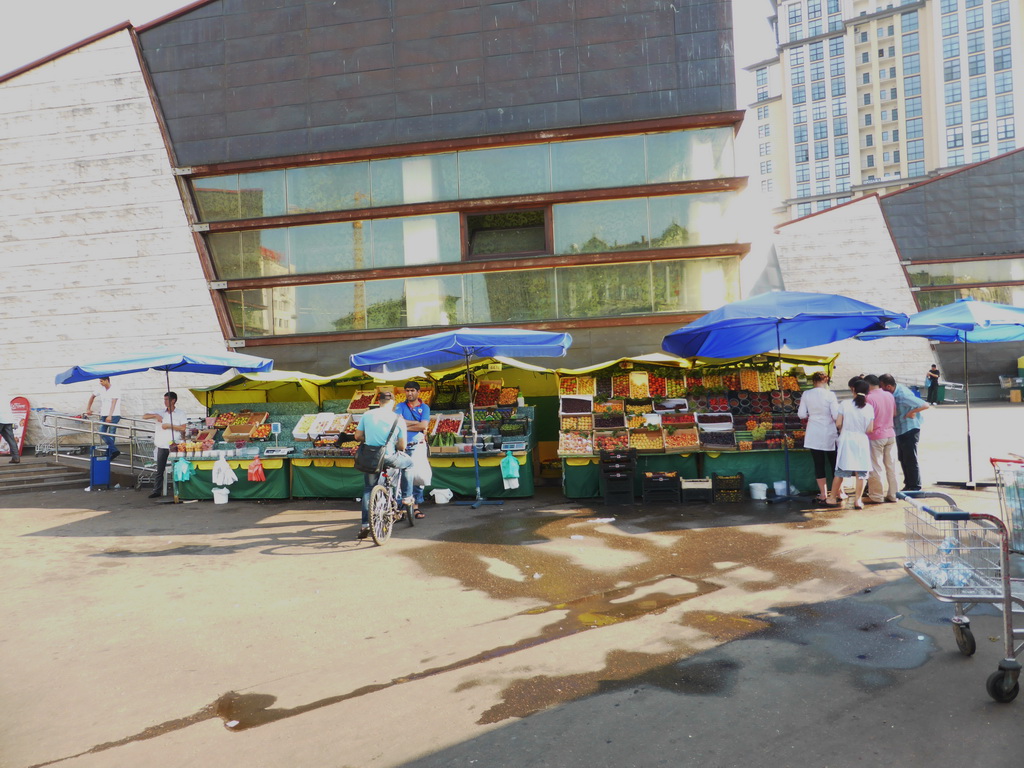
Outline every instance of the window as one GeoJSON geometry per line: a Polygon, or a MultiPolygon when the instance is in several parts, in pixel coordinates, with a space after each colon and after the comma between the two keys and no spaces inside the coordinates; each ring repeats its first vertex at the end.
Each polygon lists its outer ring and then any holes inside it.
{"type": "Polygon", "coordinates": [[[844,43],[843,38],[839,37],[829,39],[829,50],[831,59],[843,56],[844,52],[844,43]]]}
{"type": "Polygon", "coordinates": [[[806,142],[808,137],[808,130],[806,125],[798,125],[794,127],[794,143],[799,143],[806,142]]]}
{"type": "Polygon", "coordinates": [[[996,121],[997,128],[996,135],[997,140],[1006,140],[1015,138],[1015,121],[1013,117],[1006,118],[1001,118],[996,121]]]}
{"type": "Polygon", "coordinates": [[[768,72],[767,68],[759,68],[756,72],[756,85],[761,86],[766,86],[768,83],[768,72]]]}
{"type": "Polygon", "coordinates": [[[884,152],[883,155],[883,164],[888,164],[892,161],[891,160],[890,152],[884,152]]]}
{"type": "Polygon", "coordinates": [[[972,8],[980,6],[983,4],[983,0],[965,0],[965,8],[972,8]]]}
{"type": "Polygon", "coordinates": [[[801,217],[809,215],[812,213],[812,207],[810,203],[802,203],[797,205],[797,217],[801,217]]]}
{"type": "Polygon", "coordinates": [[[904,75],[911,75],[920,73],[920,54],[912,54],[903,58],[903,69],[904,75]]]}
{"type": "Polygon", "coordinates": [[[873,134],[867,134],[865,137],[865,142],[864,146],[869,147],[874,146],[874,138],[873,134]]]}
{"type": "Polygon", "coordinates": [[[994,52],[993,57],[993,69],[997,72],[1011,69],[1012,65],[1012,57],[1010,48],[1004,48],[994,52]]]}
{"type": "Polygon", "coordinates": [[[767,124],[758,126],[758,134],[760,138],[765,138],[770,136],[771,130],[770,132],[771,126],[767,124]]]}
{"type": "Polygon", "coordinates": [[[923,161],[917,161],[908,164],[908,173],[911,177],[922,176],[925,172],[925,166],[923,161]]]}
{"type": "Polygon", "coordinates": [[[888,143],[890,140],[890,132],[888,131],[883,131],[882,134],[882,139],[883,143],[888,143]]]}
{"type": "Polygon", "coordinates": [[[798,108],[793,110],[793,122],[798,124],[801,123],[805,123],[807,119],[806,114],[806,108],[798,108]]]}
{"type": "Polygon", "coordinates": [[[772,154],[772,147],[771,142],[764,142],[759,144],[759,156],[766,156],[772,154]]]}
{"type": "Polygon", "coordinates": [[[985,74],[986,70],[985,54],[973,54],[968,57],[968,72],[969,76],[975,76],[985,74]]]}
{"type": "MultiPolygon", "coordinates": [[[[848,122],[846,117],[840,117],[833,120],[833,133],[837,136],[844,136],[848,134],[848,122]]],[[[1012,100],[1011,103],[1011,111],[1005,114],[1012,114],[1012,100]]]]}
{"type": "Polygon", "coordinates": [[[1002,24],[1010,21],[1010,13],[1008,0],[1003,0],[1005,1],[993,3],[992,8],[992,20],[991,22],[993,25],[1002,24]]]}
{"type": "Polygon", "coordinates": [[[840,0],[827,0],[827,13],[829,14],[840,13],[840,0]]]}
{"type": "Polygon", "coordinates": [[[908,160],[923,160],[924,156],[924,144],[923,140],[916,140],[907,142],[907,156],[908,160]]]}
{"type": "Polygon", "coordinates": [[[955,82],[947,83],[944,88],[945,90],[945,103],[949,104],[961,101],[962,97],[962,87],[959,81],[955,82]]]}
{"type": "Polygon", "coordinates": [[[846,80],[837,78],[832,80],[831,85],[831,97],[838,97],[846,94],[846,80]]]}
{"type": "Polygon", "coordinates": [[[980,53],[985,50],[985,39],[983,31],[977,31],[967,34],[968,42],[967,49],[969,54],[980,53]]]}
{"type": "Polygon", "coordinates": [[[821,0],[808,0],[807,5],[807,15],[809,19],[820,18],[822,14],[821,11],[821,0]]]}
{"type": "Polygon", "coordinates": [[[1012,141],[1000,142],[998,145],[997,151],[1001,154],[1012,151],[1016,149],[1015,142],[1011,140],[1012,141]]]}
{"type": "Polygon", "coordinates": [[[1003,25],[993,29],[992,34],[992,42],[993,48],[998,48],[1010,45],[1011,41],[1010,31],[1011,29],[1010,25],[1003,25]]]}
{"type": "Polygon", "coordinates": [[[807,162],[809,159],[809,150],[807,144],[796,145],[794,149],[794,158],[796,163],[807,162]]]}
{"type": "Polygon", "coordinates": [[[817,83],[813,83],[811,87],[811,93],[812,101],[819,101],[825,99],[826,95],[825,85],[822,81],[817,83]]]}
{"type": "Polygon", "coordinates": [[[830,64],[830,76],[834,78],[841,76],[845,73],[845,62],[842,58],[833,60],[830,64]]]}
{"type": "Polygon", "coordinates": [[[815,187],[815,191],[816,195],[825,195],[830,194],[831,190],[831,185],[827,182],[818,182],[815,187]]]}
{"type": "Polygon", "coordinates": [[[773,165],[771,160],[765,161],[760,161],[760,171],[761,175],[767,175],[771,173],[773,169],[773,165]]]}
{"type": "Polygon", "coordinates": [[[901,14],[901,32],[910,32],[918,29],[919,25],[918,15],[917,11],[901,14]]]}
{"type": "Polygon", "coordinates": [[[960,125],[963,121],[963,115],[962,104],[958,103],[953,105],[947,105],[945,113],[945,123],[947,126],[960,125]]]}
{"type": "Polygon", "coordinates": [[[976,122],[988,119],[988,104],[986,100],[977,100],[970,103],[971,121],[976,122]]]}
{"type": "Polygon", "coordinates": [[[1004,72],[997,72],[994,77],[995,83],[995,94],[1012,92],[1013,88],[1013,80],[1011,71],[1004,72]]]}
{"type": "Polygon", "coordinates": [[[870,72],[866,72],[862,73],[862,84],[869,84],[871,81],[870,72]]]}
{"type": "Polygon", "coordinates": [[[864,126],[871,126],[873,121],[873,117],[870,113],[866,113],[864,117],[864,126]]]}
{"type": "Polygon", "coordinates": [[[832,112],[833,116],[841,116],[847,114],[846,103],[844,99],[838,99],[833,102],[833,107],[832,112]]]}
{"type": "Polygon", "coordinates": [[[953,59],[955,60],[946,61],[943,66],[944,80],[948,82],[954,81],[960,79],[961,75],[961,64],[959,59],[953,59]]]}
{"type": "Polygon", "coordinates": [[[828,126],[826,122],[823,121],[814,123],[814,138],[817,140],[829,137],[828,136],[828,126]]]}
{"type": "Polygon", "coordinates": [[[825,73],[825,66],[823,62],[815,63],[810,66],[811,81],[819,81],[824,79],[825,73]]]}
{"type": "Polygon", "coordinates": [[[822,34],[823,30],[823,22],[819,19],[817,20],[812,20],[808,22],[808,36],[813,37],[822,34]]]}
{"type": "MultiPolygon", "coordinates": [[[[821,200],[816,203],[816,207],[818,211],[826,210],[832,207],[832,200],[821,200]]],[[[828,193],[827,188],[824,193],[828,193]]]]}
{"type": "Polygon", "coordinates": [[[958,34],[958,18],[955,14],[949,16],[943,16],[941,22],[942,36],[948,36],[958,34]]]}
{"type": "Polygon", "coordinates": [[[870,105],[871,103],[871,93],[869,92],[870,93],[865,93],[863,96],[863,104],[866,105],[870,105]]]}
{"type": "Polygon", "coordinates": [[[922,116],[922,101],[921,97],[907,98],[905,103],[906,115],[907,118],[922,116]]]}
{"type": "Polygon", "coordinates": [[[923,138],[923,120],[919,118],[911,119],[906,121],[906,138],[908,139],[923,138]]]}
{"type": "Polygon", "coordinates": [[[982,28],[984,25],[984,17],[983,8],[976,8],[967,11],[966,18],[966,26],[967,30],[974,30],[982,28]]]}
{"type": "Polygon", "coordinates": [[[885,57],[885,49],[883,48],[879,48],[878,51],[877,56],[880,60],[881,59],[885,57]]]}
{"type": "Polygon", "coordinates": [[[972,143],[973,145],[982,144],[987,144],[989,140],[989,127],[987,122],[973,125],[971,129],[972,143]]]}
{"type": "Polygon", "coordinates": [[[805,86],[802,85],[792,88],[792,100],[794,104],[802,104],[806,102],[806,93],[805,86]]]}
{"type": "Polygon", "coordinates": [[[816,121],[827,119],[827,105],[823,104],[819,104],[817,105],[813,105],[812,112],[812,118],[816,121]]]}
{"type": "Polygon", "coordinates": [[[904,77],[904,83],[905,95],[910,96],[915,96],[921,94],[921,79],[920,75],[912,75],[914,76],[904,77]]]}
{"type": "Polygon", "coordinates": [[[940,8],[941,13],[949,13],[957,11],[958,0],[942,0],[940,8]]]}
{"type": "Polygon", "coordinates": [[[769,107],[767,106],[757,107],[757,117],[759,120],[768,119],[769,117],[769,107]]]}
{"type": "Polygon", "coordinates": [[[951,148],[962,147],[964,143],[962,127],[951,127],[946,129],[946,142],[947,148],[951,148]]]}
{"type": "Polygon", "coordinates": [[[1001,95],[996,97],[996,116],[1000,117],[1014,114],[1014,107],[1013,96],[1012,95],[1001,95]]]}
{"type": "Polygon", "coordinates": [[[811,188],[809,183],[804,184],[797,184],[796,193],[797,197],[805,197],[810,196],[811,192],[811,188]]]}
{"type": "Polygon", "coordinates": [[[849,156],[849,145],[847,137],[838,137],[834,139],[834,152],[837,157],[849,156]]]}
{"type": "Polygon", "coordinates": [[[837,177],[844,177],[850,175],[850,165],[849,161],[838,161],[836,164],[836,170],[835,172],[837,177]]]}
{"type": "Polygon", "coordinates": [[[868,41],[868,32],[864,31],[860,33],[859,42],[863,43],[868,41]]]}
{"type": "Polygon", "coordinates": [[[761,192],[768,193],[773,191],[773,179],[766,179],[761,181],[761,192]]]}
{"type": "Polygon", "coordinates": [[[826,180],[830,178],[830,169],[828,165],[818,165],[815,169],[815,178],[818,180],[826,180]]]}
{"type": "Polygon", "coordinates": [[[899,150],[895,150],[894,152],[893,150],[893,162],[896,163],[900,163],[901,161],[901,154],[899,150]]]}
{"type": "Polygon", "coordinates": [[[869,168],[874,167],[875,164],[874,155],[870,154],[866,156],[866,160],[865,165],[869,168]]]}
{"type": "Polygon", "coordinates": [[[791,85],[797,85],[801,84],[805,82],[805,72],[802,67],[800,68],[796,68],[791,71],[791,85]]]}
{"type": "Polygon", "coordinates": [[[810,169],[808,165],[804,164],[804,165],[797,166],[796,171],[795,180],[799,183],[808,182],[810,179],[810,169]]]}
{"type": "MultiPolygon", "coordinates": [[[[897,88],[890,88],[888,92],[888,97],[891,101],[897,99],[898,93],[897,88]]],[[[883,91],[883,99],[884,97],[884,89],[883,91]]]]}
{"type": "Polygon", "coordinates": [[[891,119],[894,121],[898,120],[899,116],[899,112],[898,108],[893,108],[891,111],[891,119]]]}
{"type": "Polygon", "coordinates": [[[542,210],[521,210],[467,215],[465,219],[467,238],[467,253],[470,258],[492,258],[523,253],[542,253],[546,251],[546,212],[542,210]]]}
{"type": "Polygon", "coordinates": [[[983,98],[987,95],[987,85],[984,77],[979,77],[970,80],[970,99],[983,98]]]}
{"type": "Polygon", "coordinates": [[[960,53],[960,41],[958,37],[951,37],[943,40],[943,58],[948,59],[957,57],[960,53]]]}
{"type": "Polygon", "coordinates": [[[789,55],[790,57],[790,65],[793,67],[802,66],[804,62],[804,52],[802,46],[792,48],[789,55]]]}
{"type": "Polygon", "coordinates": [[[809,60],[812,62],[821,61],[824,57],[824,45],[822,41],[818,41],[810,44],[809,49],[809,60]]]}
{"type": "Polygon", "coordinates": [[[792,4],[788,10],[788,23],[791,25],[800,24],[802,20],[801,7],[799,4],[792,4]]]}
{"type": "Polygon", "coordinates": [[[948,153],[948,157],[947,161],[949,165],[956,166],[964,164],[964,154],[961,150],[960,152],[952,152],[948,153]]]}
{"type": "Polygon", "coordinates": [[[915,32],[909,34],[903,35],[903,53],[906,54],[919,52],[920,46],[919,37],[919,33],[915,32]]]}
{"type": "Polygon", "coordinates": [[[828,141],[819,141],[815,143],[815,159],[818,160],[828,159],[829,155],[829,145],[828,141]]]}

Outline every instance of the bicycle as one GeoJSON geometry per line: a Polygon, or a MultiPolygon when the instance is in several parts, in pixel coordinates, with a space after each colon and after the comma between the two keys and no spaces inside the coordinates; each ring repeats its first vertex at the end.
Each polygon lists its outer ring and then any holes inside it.
{"type": "Polygon", "coordinates": [[[381,546],[388,541],[391,535],[394,523],[405,517],[410,527],[415,525],[411,509],[404,509],[400,502],[401,497],[399,487],[402,470],[386,467],[381,472],[371,492],[369,503],[369,517],[370,535],[376,545],[381,546]]]}

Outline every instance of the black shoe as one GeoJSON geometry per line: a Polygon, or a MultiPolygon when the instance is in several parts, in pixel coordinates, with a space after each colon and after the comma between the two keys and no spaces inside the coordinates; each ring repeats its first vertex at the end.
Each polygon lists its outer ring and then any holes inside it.
{"type": "Polygon", "coordinates": [[[116,459],[120,454],[121,456],[121,451],[119,450],[114,450],[114,451],[110,453],[109,458],[110,462],[116,459]]]}
{"type": "Polygon", "coordinates": [[[18,457],[13,457],[10,461],[9,463],[13,464],[17,464],[21,463],[21,459],[18,457]]]}
{"type": "Polygon", "coordinates": [[[363,540],[369,537],[370,532],[369,527],[362,527],[359,531],[357,535],[357,540],[363,540]]]}
{"type": "Polygon", "coordinates": [[[148,498],[152,499],[154,498],[158,498],[162,497],[162,493],[159,491],[155,491],[150,494],[148,498]]]}

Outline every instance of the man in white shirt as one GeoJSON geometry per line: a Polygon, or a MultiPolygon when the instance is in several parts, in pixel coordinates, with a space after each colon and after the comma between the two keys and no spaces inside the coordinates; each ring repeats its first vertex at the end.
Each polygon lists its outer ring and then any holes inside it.
{"type": "Polygon", "coordinates": [[[154,435],[154,442],[156,457],[156,472],[154,490],[148,498],[157,498],[162,496],[163,480],[171,444],[174,442],[175,432],[182,434],[185,432],[187,419],[184,413],[176,410],[177,396],[175,392],[167,392],[164,396],[165,410],[153,413],[147,413],[143,415],[144,419],[156,421],[157,425],[154,435]]]}
{"type": "Polygon", "coordinates": [[[20,463],[20,459],[17,441],[14,432],[14,426],[18,421],[10,406],[11,398],[5,393],[0,390],[0,434],[7,443],[10,449],[11,455],[10,463],[16,464],[20,463]]]}
{"type": "Polygon", "coordinates": [[[94,401],[96,405],[96,411],[100,418],[101,424],[99,431],[107,446],[109,459],[113,461],[120,453],[115,446],[116,424],[121,420],[121,398],[119,389],[113,386],[109,377],[99,378],[99,385],[89,399],[86,410],[86,416],[93,414],[94,401]]]}

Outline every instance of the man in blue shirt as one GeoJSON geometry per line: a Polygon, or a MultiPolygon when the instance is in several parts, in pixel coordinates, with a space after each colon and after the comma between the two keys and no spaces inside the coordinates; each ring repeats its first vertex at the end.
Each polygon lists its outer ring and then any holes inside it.
{"type": "Polygon", "coordinates": [[[921,491],[921,482],[917,451],[922,421],[919,414],[929,407],[928,403],[913,394],[909,388],[901,384],[897,384],[893,376],[889,374],[883,374],[879,378],[881,388],[893,395],[897,404],[894,416],[894,428],[896,435],[897,456],[902,468],[904,479],[903,491],[921,491]]]}
{"type": "MultiPolygon", "coordinates": [[[[361,419],[354,435],[356,441],[372,446],[386,446],[384,462],[385,467],[402,469],[401,484],[402,504],[409,508],[413,505],[411,472],[412,460],[405,452],[406,446],[406,434],[402,420],[394,413],[395,403],[393,392],[385,391],[378,395],[379,407],[364,414],[361,419]]],[[[365,539],[369,534],[369,503],[372,490],[378,478],[374,473],[364,473],[364,491],[362,497],[362,509],[361,528],[356,538],[365,539]]]]}
{"type": "MultiPolygon", "coordinates": [[[[396,405],[396,413],[406,421],[408,451],[411,455],[419,443],[425,442],[426,432],[430,418],[430,407],[420,399],[420,384],[415,381],[408,381],[404,386],[406,400],[396,405]]],[[[421,512],[419,506],[424,500],[424,486],[415,486],[413,490],[414,502],[413,513],[416,518],[424,518],[425,514],[421,512]]]]}

